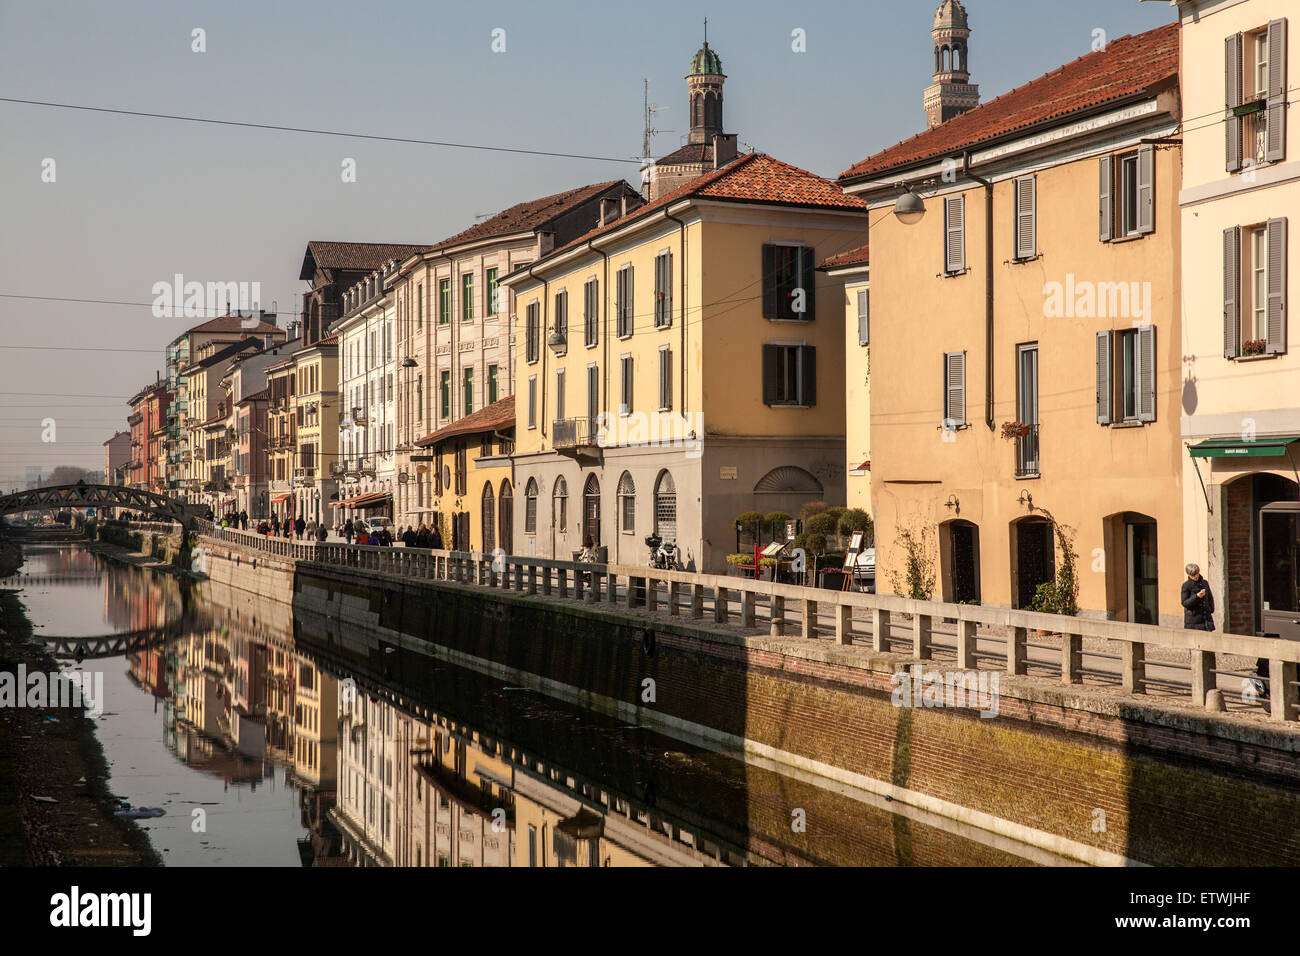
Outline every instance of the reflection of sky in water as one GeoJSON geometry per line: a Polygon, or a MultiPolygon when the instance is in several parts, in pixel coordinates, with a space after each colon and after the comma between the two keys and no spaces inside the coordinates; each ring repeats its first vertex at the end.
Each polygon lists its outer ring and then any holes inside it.
{"type": "MultiPolygon", "coordinates": [[[[162,807],[166,816],[138,821],[167,865],[300,866],[296,840],[307,834],[300,824],[297,788],[286,781],[283,767],[246,761],[240,783],[226,785],[224,767],[232,763],[219,744],[205,745],[168,728],[167,705],[131,681],[124,656],[69,667],[103,672],[104,713],[97,721],[97,732],[110,768],[109,790],[137,807],[162,807]],[[206,813],[206,832],[194,833],[192,811],[199,807],[206,813]],[[192,753],[194,766],[183,763],[178,754],[192,753]],[[205,749],[213,751],[211,761],[203,760],[205,749]],[[211,771],[200,769],[206,761],[211,771]]],[[[180,614],[175,580],[105,562],[99,579],[37,584],[23,590],[22,600],[38,635],[89,636],[118,632],[145,625],[155,614],[180,614]]],[[[94,573],[98,559],[77,547],[28,548],[21,575],[94,573]]]]}

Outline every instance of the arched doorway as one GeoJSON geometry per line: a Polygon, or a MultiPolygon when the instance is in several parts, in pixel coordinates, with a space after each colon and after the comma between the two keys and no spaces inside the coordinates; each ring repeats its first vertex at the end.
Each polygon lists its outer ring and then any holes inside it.
{"type": "Polygon", "coordinates": [[[551,534],[551,557],[560,557],[559,549],[563,536],[567,535],[567,519],[568,515],[567,498],[567,480],[562,476],[558,476],[553,487],[551,534]]]}
{"type": "Polygon", "coordinates": [[[540,493],[535,479],[529,478],[525,491],[525,535],[535,535],[537,530],[537,500],[540,493]]]}
{"type": "Polygon", "coordinates": [[[677,543],[677,516],[675,483],[669,471],[665,470],[658,476],[654,491],[654,533],[666,543],[677,543]]]}
{"type": "Polygon", "coordinates": [[[600,489],[598,477],[594,473],[589,475],[584,487],[583,500],[583,519],[582,532],[584,540],[589,536],[594,547],[599,547],[601,543],[600,528],[600,489]]]}
{"type": "Polygon", "coordinates": [[[513,511],[512,488],[509,479],[502,479],[499,494],[498,519],[499,537],[499,546],[508,554],[513,553],[513,511]]]}
{"type": "Polygon", "coordinates": [[[490,482],[486,482],[483,487],[481,497],[481,523],[482,549],[486,554],[495,550],[495,534],[496,520],[494,491],[490,482]]]}
{"type": "Polygon", "coordinates": [[[1045,518],[1035,516],[1020,519],[1011,523],[1012,594],[1015,608],[1030,608],[1034,605],[1039,585],[1053,580],[1055,576],[1055,550],[1052,523],[1045,518]]]}
{"type": "Polygon", "coordinates": [[[959,519],[943,523],[940,527],[940,548],[942,564],[942,596],[945,601],[957,603],[979,603],[981,599],[979,529],[972,521],[959,519]]]}

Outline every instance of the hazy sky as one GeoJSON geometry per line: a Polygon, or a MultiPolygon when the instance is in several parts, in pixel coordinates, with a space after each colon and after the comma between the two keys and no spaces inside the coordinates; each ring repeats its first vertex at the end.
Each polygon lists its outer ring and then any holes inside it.
{"type": "MultiPolygon", "coordinates": [[[[726,75],[724,123],[742,143],[828,177],[924,127],[921,97],[931,69],[930,25],[937,0],[855,0],[845,3],[750,0],[700,4],[357,2],[0,2],[0,97],[288,126],[632,159],[641,151],[643,77],[657,106],[655,156],[673,150],[688,131],[684,75],[701,39],[703,16],[726,75]],[[206,53],[192,52],[194,28],[205,30],[206,53]],[[791,51],[795,29],[806,31],[806,53],[791,51]],[[504,29],[505,53],[491,50],[496,28],[504,29]]],[[[551,158],[174,121],[0,102],[0,487],[21,484],[26,465],[103,467],[102,442],[125,425],[125,400],[163,368],[165,343],[196,321],[152,317],[153,284],[182,272],[187,280],[260,282],[264,307],[276,300],[284,325],[306,284],[296,279],[308,239],[433,243],[515,202],[622,175],[638,183],[635,163],[551,158]],[[112,300],[141,306],[77,303],[14,296],[112,300]],[[43,444],[41,421],[55,419],[57,442],[43,444]],[[341,163],[356,160],[357,182],[342,183],[341,163]],[[55,183],[41,182],[45,159],[54,159],[55,183]]],[[[1131,0],[970,0],[972,77],[985,101],[1089,51],[1098,28],[1112,39],[1172,21],[1169,5],[1131,0]]]]}

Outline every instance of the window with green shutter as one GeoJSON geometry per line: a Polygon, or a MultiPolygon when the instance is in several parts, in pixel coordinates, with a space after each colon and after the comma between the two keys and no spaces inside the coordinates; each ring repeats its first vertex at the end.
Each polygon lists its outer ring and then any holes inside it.
{"type": "Polygon", "coordinates": [[[473,320],[474,316],[473,300],[474,290],[472,273],[464,273],[462,277],[461,304],[462,304],[462,321],[468,322],[473,320]]]}
{"type": "Polygon", "coordinates": [[[491,268],[486,271],[486,314],[495,316],[500,313],[498,275],[498,268],[491,268]]]}
{"type": "Polygon", "coordinates": [[[440,377],[440,394],[441,416],[444,420],[450,418],[451,399],[450,394],[450,371],[442,371],[440,377]]]}
{"type": "Polygon", "coordinates": [[[473,367],[468,367],[463,370],[463,385],[464,407],[464,414],[469,415],[474,411],[473,390],[473,367]]]}
{"type": "Polygon", "coordinates": [[[450,279],[439,280],[439,323],[444,325],[449,323],[450,319],[451,305],[451,292],[450,279]]]}
{"type": "Polygon", "coordinates": [[[488,403],[491,404],[498,401],[498,366],[494,364],[488,366],[488,403]]]}

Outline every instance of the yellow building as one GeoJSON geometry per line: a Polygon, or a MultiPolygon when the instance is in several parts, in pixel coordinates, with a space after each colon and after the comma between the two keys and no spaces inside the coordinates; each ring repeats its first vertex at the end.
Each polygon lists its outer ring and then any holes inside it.
{"type": "Polygon", "coordinates": [[[332,515],[329,506],[332,497],[337,491],[337,480],[330,475],[329,465],[337,460],[339,431],[337,392],[338,374],[338,343],[336,335],[328,335],[314,344],[293,353],[295,381],[294,387],[297,397],[295,416],[296,444],[293,478],[294,520],[300,517],[309,524],[313,522],[332,524],[332,515]]]}
{"type": "Polygon", "coordinates": [[[301,340],[289,342],[285,350],[289,357],[267,368],[268,389],[270,394],[267,418],[267,471],[271,513],[283,520],[291,510],[290,500],[293,496],[294,472],[297,448],[297,405],[295,360],[292,356],[301,340]]]}
{"type": "Polygon", "coordinates": [[[831,257],[818,268],[830,277],[843,283],[845,315],[845,375],[847,480],[846,493],[846,506],[871,513],[870,478],[870,378],[869,247],[864,245],[831,257]]]}
{"type": "Polygon", "coordinates": [[[936,598],[1029,608],[1065,561],[1055,530],[1073,534],[1081,614],[1181,626],[1182,520],[1178,418],[1183,350],[1179,266],[1178,34],[1174,25],[1125,38],[862,161],[840,176],[847,193],[867,199],[871,213],[871,497],[876,519],[878,587],[913,594],[904,574],[909,553],[930,556],[937,570],[936,598]]]}
{"type": "Polygon", "coordinates": [[[515,433],[515,398],[511,395],[470,414],[416,441],[412,460],[426,467],[431,478],[431,513],[414,523],[437,527],[447,549],[492,552],[498,548],[514,554],[514,511],[511,457],[515,433]]]}
{"type": "Polygon", "coordinates": [[[570,559],[588,537],[613,563],[645,562],[649,534],[677,545],[683,567],[723,571],[726,554],[735,549],[735,516],[749,510],[796,512],[806,501],[844,502],[844,442],[843,335],[837,289],[814,271],[821,259],[863,244],[866,225],[863,205],[824,179],[763,154],[747,154],[601,227],[502,280],[517,295],[517,334],[525,342],[514,385],[518,402],[515,484],[524,498],[523,520],[515,531],[517,552],[570,559]]]}
{"type": "Polygon", "coordinates": [[[1182,206],[1182,294],[1187,307],[1181,432],[1189,451],[1181,457],[1187,560],[1199,564],[1219,605],[1216,623],[1233,633],[1267,633],[1300,640],[1300,486],[1300,357],[1289,346],[1289,276],[1300,270],[1300,256],[1289,248],[1289,217],[1300,214],[1300,125],[1289,115],[1300,73],[1300,56],[1288,43],[1289,17],[1300,11],[1289,0],[1252,0],[1236,3],[1196,1],[1180,4],[1182,48],[1181,90],[1185,115],[1205,118],[1185,128],[1182,206]]]}

